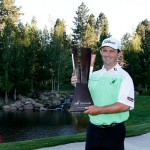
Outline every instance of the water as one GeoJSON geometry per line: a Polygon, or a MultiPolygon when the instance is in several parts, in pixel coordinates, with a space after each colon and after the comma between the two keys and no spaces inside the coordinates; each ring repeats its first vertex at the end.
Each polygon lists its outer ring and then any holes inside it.
{"type": "Polygon", "coordinates": [[[85,132],[88,121],[88,117],[85,115],[78,115],[67,112],[61,111],[41,111],[43,112],[35,111],[0,111],[0,133],[2,136],[2,142],[8,142],[19,141],[35,139],[40,138],[50,137],[54,136],[67,135],[78,133],[85,132]]]}

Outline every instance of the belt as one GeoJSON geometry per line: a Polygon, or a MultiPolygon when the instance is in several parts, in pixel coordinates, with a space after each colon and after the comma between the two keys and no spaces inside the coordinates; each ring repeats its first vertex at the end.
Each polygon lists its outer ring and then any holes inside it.
{"type": "Polygon", "coordinates": [[[108,128],[117,126],[123,123],[123,122],[119,123],[113,123],[109,125],[98,125],[92,124],[95,126],[99,128],[108,128]]]}

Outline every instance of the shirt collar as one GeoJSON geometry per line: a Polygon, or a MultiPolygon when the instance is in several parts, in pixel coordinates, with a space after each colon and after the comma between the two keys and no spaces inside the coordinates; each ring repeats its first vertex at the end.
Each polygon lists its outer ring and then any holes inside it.
{"type": "Polygon", "coordinates": [[[117,63],[112,69],[108,70],[108,71],[105,69],[104,64],[102,68],[103,71],[107,71],[107,72],[110,71],[116,71],[120,68],[122,67],[117,63]]]}

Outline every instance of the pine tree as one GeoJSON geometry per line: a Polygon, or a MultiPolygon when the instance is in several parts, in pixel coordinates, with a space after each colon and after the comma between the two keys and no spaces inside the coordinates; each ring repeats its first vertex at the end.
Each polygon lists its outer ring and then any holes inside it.
{"type": "MultiPolygon", "coordinates": [[[[54,27],[54,31],[51,36],[51,49],[52,59],[51,57],[52,65],[52,69],[53,77],[56,77],[53,80],[57,81],[57,88],[58,92],[60,88],[60,84],[66,73],[67,75],[68,70],[66,70],[66,68],[68,65],[68,59],[70,60],[69,56],[70,54],[70,46],[69,42],[67,38],[65,24],[63,20],[57,19],[57,20],[54,27]]],[[[70,71],[69,73],[71,73],[70,71]]]]}
{"type": "Polygon", "coordinates": [[[97,44],[97,35],[95,29],[94,29],[89,25],[91,24],[88,24],[86,30],[85,29],[84,35],[82,41],[82,46],[85,47],[91,48],[94,54],[98,49],[97,44]]]}
{"type": "Polygon", "coordinates": [[[150,64],[149,66],[150,62],[150,43],[149,45],[150,39],[150,21],[146,19],[145,20],[139,23],[137,27],[136,31],[139,36],[141,40],[141,47],[143,51],[142,52],[140,56],[141,63],[142,69],[143,80],[142,80],[144,84],[146,92],[149,87],[150,89],[150,83],[149,85],[150,79],[150,64]]]}
{"type": "Polygon", "coordinates": [[[92,28],[92,29],[96,30],[96,23],[95,16],[92,14],[89,16],[88,23],[92,28]]]}
{"type": "Polygon", "coordinates": [[[87,6],[82,2],[83,3],[79,6],[77,12],[76,10],[76,15],[78,16],[74,17],[75,21],[73,22],[75,27],[73,30],[72,28],[73,32],[73,36],[72,34],[73,38],[73,46],[75,46],[80,47],[81,45],[81,44],[83,37],[83,33],[85,32],[89,16],[88,14],[89,10],[87,6]]]}
{"type": "Polygon", "coordinates": [[[8,101],[8,95],[9,93],[12,89],[14,85],[13,84],[10,80],[12,70],[11,66],[13,61],[12,62],[13,57],[13,53],[12,50],[13,52],[14,39],[15,39],[14,35],[14,31],[15,27],[14,26],[11,22],[12,21],[8,19],[6,22],[6,24],[3,30],[2,41],[2,45],[3,49],[2,50],[1,61],[1,65],[2,73],[1,71],[2,85],[2,91],[6,92],[5,93],[5,102],[7,105],[8,101]]]}
{"type": "Polygon", "coordinates": [[[6,20],[9,18],[10,19],[12,23],[16,25],[19,21],[19,16],[23,14],[20,13],[20,8],[17,7],[13,4],[15,4],[15,0],[0,0],[0,24],[2,28],[4,28],[6,20]]]}
{"type": "Polygon", "coordinates": [[[108,28],[108,22],[107,18],[104,13],[100,13],[97,19],[96,24],[96,29],[98,36],[99,40],[99,44],[100,46],[102,42],[105,38],[109,37],[108,28]]]}

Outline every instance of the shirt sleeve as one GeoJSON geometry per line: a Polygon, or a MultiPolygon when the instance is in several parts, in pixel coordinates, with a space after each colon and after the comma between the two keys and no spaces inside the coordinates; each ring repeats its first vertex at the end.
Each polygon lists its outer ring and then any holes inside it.
{"type": "Polygon", "coordinates": [[[130,110],[134,109],[134,87],[133,82],[130,76],[129,75],[122,81],[118,97],[118,102],[122,103],[126,105],[130,106],[130,110]]]}

